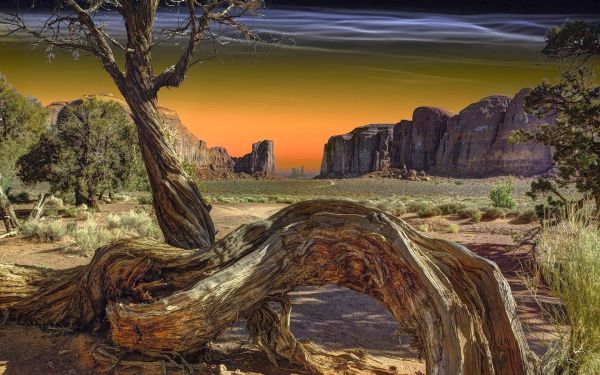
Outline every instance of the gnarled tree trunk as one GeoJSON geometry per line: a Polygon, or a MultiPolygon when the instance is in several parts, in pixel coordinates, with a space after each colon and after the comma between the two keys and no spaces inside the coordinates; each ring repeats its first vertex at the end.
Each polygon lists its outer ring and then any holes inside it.
{"type": "Polygon", "coordinates": [[[1,187],[0,188],[0,217],[3,221],[7,232],[11,232],[14,230],[19,228],[20,223],[15,213],[11,203],[1,187]]]}
{"type": "Polygon", "coordinates": [[[122,241],[98,250],[90,265],[59,272],[5,266],[0,274],[0,308],[5,309],[10,319],[39,324],[54,324],[83,329],[102,329],[115,345],[145,352],[175,351],[184,354],[194,352],[240,318],[244,318],[255,341],[274,362],[283,357],[316,373],[340,373],[331,363],[314,361],[319,350],[310,345],[298,342],[289,329],[290,306],[286,294],[298,286],[333,284],[343,286],[371,296],[388,308],[405,329],[413,334],[424,355],[428,374],[537,374],[537,362],[527,345],[508,284],[494,263],[478,256],[457,244],[423,235],[401,220],[377,210],[346,202],[334,201],[310,201],[290,206],[266,220],[242,226],[204,252],[184,251],[162,244],[145,241],[122,241]],[[270,302],[280,303],[283,307],[280,315],[269,306],[270,302]]]}

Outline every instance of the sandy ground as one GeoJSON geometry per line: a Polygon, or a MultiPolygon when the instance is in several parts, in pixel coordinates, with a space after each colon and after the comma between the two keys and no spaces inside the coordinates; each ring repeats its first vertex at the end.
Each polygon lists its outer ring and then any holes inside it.
{"type": "MultiPolygon", "coordinates": [[[[371,298],[342,288],[329,286],[318,288],[304,288],[293,293],[292,297],[294,305],[292,321],[294,333],[301,339],[309,339],[331,350],[361,349],[367,352],[378,367],[396,369],[397,374],[417,374],[426,372],[423,363],[417,360],[408,347],[408,338],[397,332],[398,326],[389,313],[371,298]]],[[[404,218],[415,225],[427,221],[432,229],[431,235],[438,236],[462,243],[472,250],[498,263],[511,285],[518,307],[519,315],[524,323],[531,348],[539,355],[544,353],[552,337],[553,327],[545,321],[537,304],[523,284],[520,263],[526,256],[523,250],[515,253],[512,236],[528,229],[529,225],[518,225],[505,221],[500,221],[472,224],[450,218],[419,219],[409,215],[404,218]],[[461,224],[461,232],[457,234],[443,233],[449,221],[461,224]]],[[[88,354],[92,342],[90,337],[61,331],[10,325],[0,328],[0,374],[12,375],[39,374],[92,374],[93,361],[88,354]]],[[[277,369],[271,366],[262,354],[249,348],[245,331],[241,323],[229,329],[213,346],[212,359],[223,363],[227,369],[243,374],[294,374],[303,372],[296,369],[277,369]]],[[[59,269],[88,263],[89,259],[71,254],[64,250],[65,243],[38,243],[18,237],[0,241],[0,262],[42,266],[59,269]]],[[[212,214],[220,238],[242,224],[268,217],[286,205],[278,204],[247,204],[214,205],[212,214]]],[[[104,213],[124,211],[134,208],[135,204],[120,203],[104,206],[104,213]]],[[[541,299],[549,304],[555,302],[542,293],[541,299]]],[[[23,215],[26,207],[17,207],[23,215]]]]}

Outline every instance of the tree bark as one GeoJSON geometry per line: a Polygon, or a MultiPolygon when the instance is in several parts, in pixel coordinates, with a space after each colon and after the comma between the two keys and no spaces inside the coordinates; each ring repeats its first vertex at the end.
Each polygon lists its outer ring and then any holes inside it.
{"type": "Polygon", "coordinates": [[[148,173],[157,218],[166,242],[170,245],[186,249],[198,248],[206,249],[214,242],[215,236],[214,225],[209,213],[210,206],[206,204],[196,185],[184,171],[180,161],[168,140],[164,122],[159,113],[155,99],[143,99],[131,94],[126,99],[132,111],[133,118],[138,130],[142,156],[148,173]]]}
{"type": "Polygon", "coordinates": [[[122,81],[115,78],[115,82],[130,108],[138,133],[142,155],[149,178],[153,196],[153,202],[157,218],[166,242],[171,245],[186,249],[198,248],[206,249],[214,242],[215,236],[214,224],[209,214],[210,206],[206,204],[195,184],[184,171],[172,145],[168,141],[167,131],[157,105],[157,92],[155,87],[151,51],[153,41],[153,27],[158,1],[132,2],[121,2],[121,10],[127,33],[127,52],[125,62],[126,73],[122,81]]]}
{"type": "Polygon", "coordinates": [[[98,250],[90,265],[66,271],[27,270],[16,266],[5,266],[0,276],[0,309],[7,309],[10,319],[43,325],[52,324],[83,329],[101,329],[108,322],[105,332],[116,345],[145,352],[175,351],[184,354],[194,352],[240,318],[245,318],[252,337],[273,362],[283,358],[299,364],[316,373],[338,373],[330,363],[316,362],[313,357],[321,351],[296,340],[289,328],[290,305],[286,294],[298,286],[335,284],[372,296],[389,309],[405,330],[412,333],[425,358],[428,374],[533,374],[538,372],[537,359],[529,350],[508,284],[495,264],[474,254],[458,244],[425,236],[401,220],[377,210],[346,202],[330,201],[310,201],[290,206],[269,219],[241,227],[204,252],[186,251],[148,241],[122,241],[98,250]],[[282,313],[278,314],[268,306],[270,301],[282,304],[282,313]]]}
{"type": "Polygon", "coordinates": [[[0,216],[4,222],[6,228],[6,232],[10,232],[20,227],[20,223],[15,213],[11,203],[1,187],[0,188],[0,216]]]}

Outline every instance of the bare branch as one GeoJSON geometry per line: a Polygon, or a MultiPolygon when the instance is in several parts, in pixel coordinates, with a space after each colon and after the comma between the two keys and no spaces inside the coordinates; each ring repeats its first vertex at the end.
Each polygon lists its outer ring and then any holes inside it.
{"type": "Polygon", "coordinates": [[[167,38],[172,38],[176,35],[181,35],[189,29],[189,36],[187,45],[177,63],[164,70],[163,72],[154,78],[153,82],[154,92],[158,92],[163,87],[177,87],[183,82],[186,73],[191,66],[203,60],[199,59],[193,60],[193,56],[197,51],[201,42],[210,31],[210,24],[215,23],[228,26],[233,28],[239,32],[247,39],[255,41],[260,41],[260,37],[256,34],[248,27],[237,21],[237,19],[247,13],[255,10],[262,5],[262,1],[254,0],[214,0],[205,5],[200,4],[195,0],[185,0],[189,14],[188,20],[182,25],[177,28],[171,30],[167,38]],[[198,16],[196,13],[196,5],[202,9],[202,15],[198,16]],[[225,9],[217,13],[215,10],[225,8],[225,9]],[[239,10],[238,15],[232,12],[239,10]]]}

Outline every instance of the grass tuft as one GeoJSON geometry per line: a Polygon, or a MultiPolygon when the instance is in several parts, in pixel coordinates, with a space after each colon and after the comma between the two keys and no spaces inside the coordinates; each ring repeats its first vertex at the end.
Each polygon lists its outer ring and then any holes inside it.
{"type": "Polygon", "coordinates": [[[591,204],[579,210],[571,209],[565,210],[561,220],[557,225],[544,227],[538,243],[537,267],[542,278],[555,295],[562,301],[564,308],[550,311],[557,325],[567,323],[568,329],[559,331],[563,332],[558,343],[547,352],[543,359],[543,373],[582,374],[600,374],[600,222],[591,204]]]}

